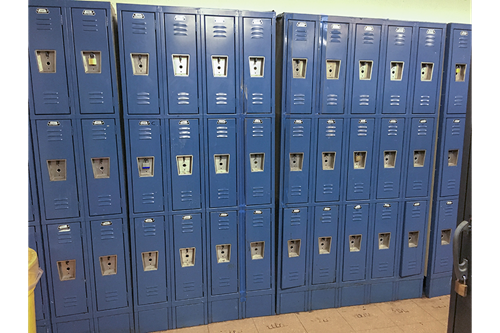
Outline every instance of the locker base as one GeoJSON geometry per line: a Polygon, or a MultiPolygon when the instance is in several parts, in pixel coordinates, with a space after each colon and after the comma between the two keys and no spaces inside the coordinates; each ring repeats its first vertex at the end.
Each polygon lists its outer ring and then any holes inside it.
{"type": "Polygon", "coordinates": [[[452,282],[451,271],[445,276],[427,276],[424,281],[424,292],[425,296],[431,298],[450,294],[452,286],[452,282]]]}
{"type": "Polygon", "coordinates": [[[246,318],[266,316],[274,315],[275,311],[274,306],[275,298],[274,294],[269,294],[265,295],[247,295],[245,303],[245,308],[243,317],[246,318]]]}

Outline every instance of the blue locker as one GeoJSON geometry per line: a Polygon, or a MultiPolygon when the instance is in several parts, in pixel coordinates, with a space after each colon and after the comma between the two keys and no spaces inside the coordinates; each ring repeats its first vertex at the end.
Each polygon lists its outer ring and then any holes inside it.
{"type": "Polygon", "coordinates": [[[134,218],[135,238],[135,247],[136,267],[135,267],[137,279],[136,283],[138,304],[141,305],[165,302],[167,301],[167,289],[170,283],[167,277],[167,266],[166,237],[166,233],[163,216],[156,216],[145,218],[134,218]]]}
{"type": "Polygon", "coordinates": [[[367,248],[368,241],[367,234],[368,230],[369,208],[369,204],[362,204],[360,205],[350,204],[346,206],[346,210],[343,263],[343,282],[361,280],[365,279],[367,248]]]}
{"type": "Polygon", "coordinates": [[[52,295],[51,303],[53,302],[55,311],[54,315],[58,317],[70,315],[88,313],[87,296],[88,292],[86,282],[88,279],[87,274],[84,269],[84,255],[83,234],[79,222],[59,225],[48,225],[46,230],[47,232],[46,236],[48,240],[49,259],[52,282],[52,295]]]}
{"type": "Polygon", "coordinates": [[[29,53],[31,81],[33,87],[34,113],[39,115],[46,114],[70,114],[66,61],[65,56],[61,8],[57,7],[41,7],[29,6],[29,53]]]}
{"type": "Polygon", "coordinates": [[[243,20],[243,81],[244,109],[246,113],[271,113],[273,109],[272,101],[273,93],[273,65],[275,60],[272,56],[273,46],[273,40],[275,33],[275,29],[272,19],[254,18],[245,17],[243,20]]]}
{"type": "Polygon", "coordinates": [[[412,49],[412,44],[413,28],[410,26],[389,26],[388,28],[386,57],[385,61],[384,86],[382,112],[384,114],[402,114],[406,113],[407,100],[409,92],[408,86],[410,73],[410,69],[414,66],[409,62],[412,49]]]}
{"type": "Polygon", "coordinates": [[[334,205],[322,207],[324,206],[315,207],[314,228],[313,238],[311,242],[313,244],[312,283],[314,285],[326,283],[331,283],[335,282],[336,278],[337,252],[337,240],[339,213],[339,206],[334,205]]]}
{"type": "Polygon", "coordinates": [[[429,193],[430,181],[433,158],[433,150],[435,138],[434,132],[435,128],[435,118],[411,118],[411,126],[410,133],[408,169],[407,172],[406,197],[426,197],[429,193]]]}
{"type": "Polygon", "coordinates": [[[49,220],[53,219],[77,217],[80,215],[79,208],[79,199],[75,165],[75,153],[73,139],[73,130],[71,120],[36,120],[36,127],[38,142],[40,167],[43,198],[43,205],[45,208],[45,218],[49,220]]]}
{"type": "MultiPolygon", "coordinates": [[[[44,275],[48,274],[44,271],[42,277],[38,282],[36,286],[34,291],[35,301],[35,313],[37,321],[44,320],[47,314],[45,312],[45,302],[42,291],[45,287],[44,275]]],[[[35,226],[28,226],[28,232],[29,248],[33,249],[37,254],[39,265],[41,269],[45,271],[43,256],[44,256],[42,246],[39,246],[39,240],[36,233],[35,226]]]]}
{"type": "Polygon", "coordinates": [[[210,213],[210,243],[209,247],[210,251],[211,295],[220,295],[238,292],[238,263],[239,259],[238,244],[238,215],[236,211],[229,211],[227,212],[214,212],[210,213]]]}
{"type": "Polygon", "coordinates": [[[204,283],[205,284],[203,262],[204,250],[202,246],[202,219],[201,214],[187,214],[185,215],[173,215],[173,222],[174,246],[174,270],[175,300],[182,300],[203,297],[204,283]]]}
{"type": "Polygon", "coordinates": [[[434,264],[433,273],[438,273],[451,272],[453,268],[453,236],[457,222],[458,203],[458,199],[455,198],[450,200],[444,200],[439,202],[439,209],[436,223],[437,227],[435,231],[434,258],[434,264]]]}
{"type": "Polygon", "coordinates": [[[405,204],[404,227],[402,237],[402,250],[400,270],[400,276],[404,277],[421,274],[424,256],[425,248],[427,217],[427,201],[412,201],[405,204]]]}
{"type": "Polygon", "coordinates": [[[342,152],[344,123],[344,119],[318,119],[317,147],[316,166],[316,202],[335,201],[339,201],[340,191],[340,179],[342,168],[342,152]]]}
{"type": "Polygon", "coordinates": [[[57,333],[64,333],[68,332],[75,333],[85,333],[92,332],[90,320],[86,319],[82,320],[75,320],[68,322],[64,322],[55,324],[57,333]]]}
{"type": "Polygon", "coordinates": [[[165,88],[165,95],[168,95],[168,114],[195,114],[199,113],[198,97],[198,57],[197,50],[198,46],[196,34],[198,24],[196,15],[192,14],[184,14],[180,15],[176,14],[166,13],[164,17],[166,49],[167,85],[165,88]]]}
{"type": "Polygon", "coordinates": [[[440,196],[445,197],[455,195],[459,195],[463,153],[464,136],[465,126],[465,118],[448,118],[442,123],[445,125],[444,132],[445,132],[443,149],[441,152],[441,191],[440,196]]]}
{"type": "Polygon", "coordinates": [[[28,184],[29,201],[28,208],[28,222],[34,222],[35,218],[34,214],[34,210],[33,193],[31,183],[32,182],[31,175],[29,175],[28,184]]]}
{"type": "Polygon", "coordinates": [[[205,36],[206,66],[206,83],[207,113],[212,114],[217,113],[232,114],[236,114],[236,89],[238,85],[236,81],[235,37],[237,36],[235,30],[235,17],[209,16],[205,16],[205,36]]]}
{"type": "Polygon", "coordinates": [[[282,248],[281,289],[286,289],[305,285],[306,266],[308,210],[307,206],[298,208],[285,208],[283,211],[283,222],[282,248]]]}
{"type": "Polygon", "coordinates": [[[467,106],[467,98],[470,74],[471,56],[471,30],[454,28],[449,32],[450,36],[451,51],[451,64],[448,65],[448,76],[447,80],[449,83],[447,88],[447,96],[446,97],[448,100],[446,112],[452,114],[458,113],[465,114],[467,106]]]}
{"type": "Polygon", "coordinates": [[[100,220],[90,222],[92,248],[94,269],[95,289],[95,300],[97,304],[97,311],[107,310],[120,308],[128,306],[128,293],[129,289],[127,272],[125,264],[125,236],[123,223],[121,219],[113,219],[105,221],[100,220]]]}
{"type": "Polygon", "coordinates": [[[377,203],[375,215],[373,241],[372,278],[377,278],[390,277],[394,276],[396,246],[398,238],[397,232],[398,216],[398,202],[389,202],[387,203],[377,203]]]}
{"type": "Polygon", "coordinates": [[[138,329],[135,333],[140,333],[153,332],[165,330],[169,328],[170,314],[170,308],[154,308],[150,310],[138,311],[137,319],[137,323],[138,329]]]}
{"type": "Polygon", "coordinates": [[[237,141],[236,126],[236,119],[208,119],[208,161],[210,171],[209,176],[209,199],[210,207],[222,207],[235,206],[237,203],[237,162],[236,145],[237,141]]]}
{"type": "Polygon", "coordinates": [[[123,65],[125,68],[125,83],[123,86],[123,93],[127,98],[127,110],[128,114],[159,114],[158,69],[157,61],[156,30],[156,13],[148,12],[142,12],[122,11],[121,14],[123,34],[123,65]]]}
{"type": "Polygon", "coordinates": [[[309,193],[309,166],[310,156],[309,157],[310,148],[312,119],[287,119],[285,125],[285,129],[284,133],[285,139],[285,151],[283,163],[284,173],[284,204],[295,203],[304,203],[308,201],[309,193]]]}
{"type": "Polygon", "coordinates": [[[350,126],[349,161],[349,165],[347,185],[347,200],[356,200],[369,199],[370,195],[370,185],[372,168],[373,152],[372,148],[374,135],[374,119],[361,119],[357,118],[355,119],[351,119],[350,126]]]}
{"type": "Polygon", "coordinates": [[[346,81],[349,31],[350,25],[345,23],[330,22],[322,22],[322,35],[321,39],[322,51],[320,82],[321,87],[320,92],[321,106],[320,113],[344,113],[345,89],[346,81]]]}
{"type": "Polygon", "coordinates": [[[293,114],[300,113],[308,114],[312,113],[313,101],[313,84],[315,76],[316,43],[316,22],[312,21],[306,21],[288,20],[288,37],[287,49],[284,51],[287,57],[285,70],[287,79],[285,92],[286,96],[285,108],[284,112],[293,114]]]}
{"type": "Polygon", "coordinates": [[[133,209],[134,213],[162,211],[164,207],[163,199],[162,148],[160,121],[159,119],[151,119],[145,120],[131,119],[129,122],[130,166],[130,171],[132,175],[131,194],[133,198],[133,209]]]}
{"type": "Polygon", "coordinates": [[[405,118],[382,118],[381,123],[381,129],[379,147],[377,187],[377,199],[398,198],[400,193],[402,162],[404,154],[402,150],[405,131],[405,118]]]}
{"type": "Polygon", "coordinates": [[[193,209],[201,208],[201,176],[200,159],[202,156],[200,152],[200,134],[199,119],[170,119],[170,148],[172,196],[172,204],[173,210],[193,209]]]}
{"type": "Polygon", "coordinates": [[[417,56],[417,60],[415,66],[417,66],[416,73],[414,90],[413,113],[428,114],[434,114],[437,112],[439,96],[439,90],[442,75],[441,71],[442,65],[442,49],[443,29],[430,29],[420,27],[419,31],[417,56]]]}
{"type": "Polygon", "coordinates": [[[134,333],[134,328],[133,330],[134,325],[132,315],[128,313],[123,313],[121,314],[107,315],[97,318],[96,324],[97,328],[96,331],[102,333],[134,333]]]}
{"type": "Polygon", "coordinates": [[[72,8],[72,28],[74,39],[74,47],[80,111],[82,113],[114,113],[112,82],[111,58],[115,54],[110,52],[109,45],[109,39],[107,27],[111,23],[108,17],[109,13],[104,9],[92,9],[72,8]]]}
{"type": "Polygon", "coordinates": [[[245,154],[244,159],[248,162],[245,162],[245,193],[246,205],[271,204],[272,200],[271,198],[274,194],[272,181],[274,153],[272,147],[274,131],[274,125],[271,118],[258,118],[260,119],[247,118],[245,121],[245,154]]]}
{"type": "Polygon", "coordinates": [[[121,179],[119,164],[117,145],[117,133],[120,127],[116,128],[115,119],[106,119],[96,120],[86,119],[82,121],[82,128],[84,155],[85,160],[87,192],[89,205],[89,214],[92,216],[110,214],[118,214],[122,212],[121,201],[121,179]]]}
{"type": "Polygon", "coordinates": [[[274,241],[271,237],[273,224],[272,222],[271,209],[267,208],[263,209],[247,210],[245,219],[246,259],[246,291],[262,290],[271,288],[274,270],[272,266],[273,245],[274,241]]]}
{"type": "Polygon", "coordinates": [[[380,44],[381,38],[381,25],[376,25],[356,24],[356,37],[354,53],[353,83],[352,92],[352,114],[358,113],[371,114],[376,112],[377,89],[379,61],[380,44]]]}

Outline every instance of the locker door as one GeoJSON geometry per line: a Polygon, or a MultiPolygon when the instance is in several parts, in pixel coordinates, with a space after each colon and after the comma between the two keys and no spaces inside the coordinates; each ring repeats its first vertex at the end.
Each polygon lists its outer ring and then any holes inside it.
{"type": "Polygon", "coordinates": [[[45,209],[45,219],[52,219],[78,217],[80,215],[79,208],[79,199],[75,165],[75,154],[73,140],[73,132],[71,120],[37,120],[36,122],[39,152],[39,159],[41,163],[41,173],[43,196],[43,202],[45,209]]]}
{"type": "Polygon", "coordinates": [[[272,58],[273,40],[275,33],[275,26],[272,25],[272,19],[243,18],[243,77],[245,113],[271,113],[273,109],[272,101],[273,89],[272,78],[275,59],[272,58]]]}
{"type": "Polygon", "coordinates": [[[272,140],[274,133],[273,129],[274,125],[271,118],[248,119],[248,117],[245,121],[245,153],[244,158],[245,162],[245,197],[247,205],[266,204],[272,203],[271,200],[273,184],[271,182],[273,170],[273,161],[275,157],[272,148],[272,140]]]}
{"type": "Polygon", "coordinates": [[[285,155],[283,156],[284,180],[284,197],[285,203],[303,203],[308,201],[309,191],[309,163],[310,159],[311,119],[288,119],[285,127],[285,155]]]}
{"type": "Polygon", "coordinates": [[[407,174],[406,197],[423,197],[428,195],[430,180],[430,175],[433,159],[433,151],[435,136],[434,137],[435,122],[435,118],[412,118],[410,134],[409,153],[409,161],[407,174]]]}
{"type": "Polygon", "coordinates": [[[374,239],[373,246],[372,274],[372,278],[392,277],[394,273],[396,245],[398,237],[397,235],[398,213],[398,202],[392,202],[388,203],[380,203],[376,204],[375,225],[373,239],[374,239]]]}
{"type": "Polygon", "coordinates": [[[437,112],[438,106],[439,93],[438,88],[441,82],[442,54],[441,50],[442,36],[442,29],[435,29],[419,28],[419,37],[417,53],[416,72],[414,92],[413,113],[420,113],[433,114],[437,112]]]}
{"type": "Polygon", "coordinates": [[[198,96],[198,62],[197,51],[198,45],[196,36],[197,24],[195,15],[187,15],[165,14],[166,59],[168,86],[165,93],[168,97],[168,113],[173,114],[195,114],[199,113],[198,96]]]}
{"type": "Polygon", "coordinates": [[[57,7],[33,7],[29,6],[29,53],[31,80],[33,91],[34,109],[36,114],[70,114],[66,63],[65,56],[61,9],[57,7]]]}
{"type": "Polygon", "coordinates": [[[202,230],[202,223],[201,214],[191,214],[187,215],[173,215],[174,222],[173,226],[174,232],[174,256],[175,300],[181,300],[203,297],[204,274],[203,265],[202,230]]]}
{"type": "Polygon", "coordinates": [[[82,126],[84,150],[89,208],[89,212],[91,216],[95,215],[118,214],[122,212],[121,201],[121,183],[118,164],[122,161],[118,161],[116,124],[114,119],[104,119],[102,120],[82,120],[82,126]]]}
{"type": "MultiPolygon", "coordinates": [[[[43,283],[44,277],[43,275],[37,284],[34,291],[35,297],[35,307],[36,321],[45,319],[44,305],[44,300],[42,296],[42,291],[45,287],[45,280],[43,283]]],[[[33,249],[37,254],[39,265],[42,270],[46,269],[44,263],[42,259],[43,255],[43,251],[41,245],[39,249],[38,243],[39,245],[39,239],[36,231],[34,226],[28,226],[29,242],[29,248],[33,249]]],[[[44,270],[44,274],[47,274],[44,270]]]]}
{"type": "Polygon", "coordinates": [[[300,208],[286,208],[283,212],[282,259],[281,275],[282,279],[281,284],[281,289],[286,289],[305,285],[307,245],[307,234],[308,208],[302,207],[300,208]]]}
{"type": "Polygon", "coordinates": [[[125,92],[127,96],[128,114],[159,114],[159,106],[158,101],[159,97],[157,71],[158,73],[157,60],[156,33],[156,13],[148,12],[141,13],[124,11],[121,12],[124,46],[124,61],[126,81],[124,94],[125,92]]]}
{"type": "Polygon", "coordinates": [[[441,166],[442,170],[441,175],[441,196],[459,195],[461,170],[463,153],[463,149],[465,125],[465,118],[447,118],[444,123],[445,123],[446,128],[444,129],[445,133],[443,150],[441,154],[441,166]]]}
{"type": "Polygon", "coordinates": [[[163,165],[160,120],[156,119],[142,120],[135,119],[129,121],[129,132],[131,164],[130,171],[132,174],[132,189],[131,194],[133,197],[134,213],[138,213],[160,211],[164,210],[163,197],[163,165]]]}
{"type": "Polygon", "coordinates": [[[367,245],[368,241],[367,236],[368,230],[369,204],[356,205],[352,204],[346,206],[345,232],[344,239],[343,277],[343,281],[353,281],[365,279],[366,261],[367,245]]]}
{"type": "Polygon", "coordinates": [[[422,272],[423,259],[425,247],[427,216],[427,201],[419,201],[415,202],[411,202],[406,202],[404,222],[402,250],[400,276],[403,277],[421,274],[422,272]]]}
{"type": "Polygon", "coordinates": [[[170,119],[170,151],[172,187],[172,200],[173,210],[190,209],[194,209],[201,208],[201,177],[200,160],[201,156],[200,151],[199,119],[170,119]]]}
{"type": "Polygon", "coordinates": [[[134,219],[135,227],[135,247],[137,283],[138,304],[141,305],[165,302],[167,301],[167,290],[170,282],[167,278],[166,267],[168,261],[167,259],[166,234],[163,215],[145,218],[138,218],[134,219]]]}
{"type": "Polygon", "coordinates": [[[59,225],[48,225],[47,230],[50,264],[52,276],[53,296],[56,317],[71,315],[88,312],[87,301],[86,273],[84,269],[84,255],[83,236],[79,222],[59,225]]]}
{"type": "Polygon", "coordinates": [[[273,224],[271,220],[272,218],[270,209],[246,210],[246,224],[245,228],[246,232],[246,290],[250,291],[267,289],[271,288],[273,276],[272,258],[271,258],[274,240],[271,239],[272,229],[273,224]]]}
{"type": "Polygon", "coordinates": [[[453,254],[452,245],[453,237],[457,221],[458,205],[458,198],[450,200],[444,200],[439,202],[439,208],[437,220],[437,226],[435,231],[434,260],[434,273],[438,273],[451,272],[453,264],[453,254]]]}
{"type": "Polygon", "coordinates": [[[384,92],[382,113],[387,114],[402,114],[406,113],[406,109],[408,93],[409,74],[413,64],[410,64],[410,56],[412,49],[412,44],[413,28],[409,26],[402,27],[400,26],[389,26],[387,38],[387,50],[385,62],[384,85],[384,92]]]}
{"type": "Polygon", "coordinates": [[[381,120],[380,147],[378,160],[377,195],[378,199],[396,198],[399,197],[400,191],[402,162],[403,156],[403,146],[405,126],[405,118],[384,118],[381,120]]]}
{"type": "Polygon", "coordinates": [[[237,177],[236,173],[237,167],[236,140],[237,142],[236,127],[236,119],[208,119],[208,162],[210,170],[209,179],[210,207],[222,207],[235,206],[237,203],[237,177]]]}
{"type": "Polygon", "coordinates": [[[92,246],[95,281],[95,290],[97,306],[98,311],[121,308],[128,306],[128,278],[125,267],[125,255],[123,223],[121,219],[115,219],[107,221],[91,221],[92,246]]]}
{"type": "Polygon", "coordinates": [[[313,249],[312,284],[332,283],[335,282],[336,275],[337,255],[337,241],[338,223],[339,207],[335,205],[333,206],[321,207],[315,207],[314,234],[312,241],[313,249]]]}
{"type": "Polygon", "coordinates": [[[235,39],[235,19],[231,17],[205,16],[205,23],[206,72],[207,102],[207,113],[211,114],[218,113],[232,114],[236,113],[236,86],[235,39]]]}
{"type": "Polygon", "coordinates": [[[378,80],[379,58],[381,34],[381,25],[369,25],[357,24],[356,29],[356,35],[353,76],[352,107],[352,113],[374,114],[376,110],[377,84],[378,80]]]}
{"type": "Polygon", "coordinates": [[[78,88],[80,109],[80,113],[114,113],[112,85],[111,56],[109,48],[109,39],[107,27],[110,13],[103,9],[92,9],[72,8],[72,27],[74,39],[74,47],[78,88]]]}
{"type": "Polygon", "coordinates": [[[471,57],[471,30],[452,29],[451,38],[451,66],[448,75],[449,84],[447,93],[448,103],[447,113],[459,113],[464,114],[466,113],[468,89],[469,84],[471,57]]]}
{"type": "Polygon", "coordinates": [[[347,58],[348,54],[349,24],[329,22],[324,22],[322,25],[322,53],[321,72],[320,76],[321,84],[320,96],[321,100],[321,113],[344,113],[344,107],[347,58]]]}
{"type": "Polygon", "coordinates": [[[219,295],[238,292],[238,255],[238,215],[236,211],[229,211],[227,212],[214,212],[210,213],[210,241],[211,291],[211,295],[219,295]]]}
{"type": "Polygon", "coordinates": [[[316,202],[333,201],[338,201],[340,193],[340,182],[342,154],[343,127],[344,119],[319,119],[317,143],[316,170],[316,202]]]}
{"type": "Polygon", "coordinates": [[[370,188],[373,153],[373,149],[372,149],[374,133],[374,119],[351,119],[350,127],[349,162],[347,194],[347,200],[356,200],[369,199],[370,193],[370,188]]]}
{"type": "Polygon", "coordinates": [[[291,114],[301,113],[308,114],[312,113],[313,99],[313,84],[315,75],[316,23],[313,21],[304,21],[288,20],[288,50],[285,51],[288,55],[286,66],[287,89],[286,108],[291,114]]]}

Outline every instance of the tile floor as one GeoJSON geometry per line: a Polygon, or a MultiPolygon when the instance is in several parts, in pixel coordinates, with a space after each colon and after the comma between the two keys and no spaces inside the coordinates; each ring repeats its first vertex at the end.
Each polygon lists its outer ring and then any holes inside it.
{"type": "Polygon", "coordinates": [[[176,333],[303,333],[347,333],[351,332],[376,333],[397,333],[401,332],[422,333],[447,333],[447,327],[449,304],[449,296],[405,300],[390,302],[312,311],[238,320],[173,330],[161,332],[176,333]]]}

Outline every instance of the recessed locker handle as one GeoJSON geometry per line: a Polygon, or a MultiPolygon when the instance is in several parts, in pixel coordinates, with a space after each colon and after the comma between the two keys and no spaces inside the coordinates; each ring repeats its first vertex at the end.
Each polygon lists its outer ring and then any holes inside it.
{"type": "Polygon", "coordinates": [[[454,233],[453,240],[453,257],[454,269],[456,278],[462,281],[468,277],[468,260],[464,258],[461,262],[459,262],[460,258],[461,242],[461,236],[464,231],[469,231],[471,227],[468,221],[462,221],[457,227],[454,233]]]}

